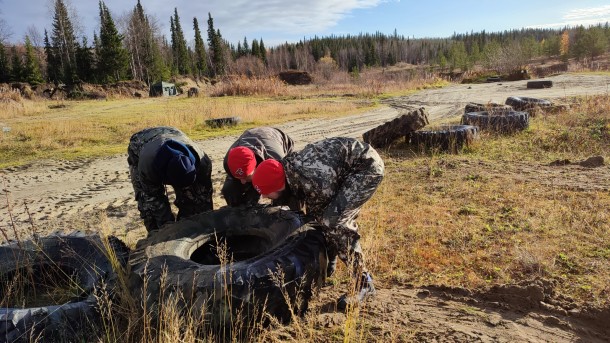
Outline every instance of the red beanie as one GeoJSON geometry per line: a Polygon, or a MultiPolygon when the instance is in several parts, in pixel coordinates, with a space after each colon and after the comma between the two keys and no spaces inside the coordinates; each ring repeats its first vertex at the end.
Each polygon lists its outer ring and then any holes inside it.
{"type": "Polygon", "coordinates": [[[257,192],[263,195],[265,195],[281,190],[285,185],[285,174],[283,166],[278,160],[268,159],[258,165],[252,179],[252,183],[257,192]]]}
{"type": "Polygon", "coordinates": [[[256,166],[256,159],[254,154],[251,149],[244,147],[235,147],[229,151],[227,159],[227,164],[230,171],[233,177],[240,179],[246,178],[250,174],[253,172],[256,166]]]}

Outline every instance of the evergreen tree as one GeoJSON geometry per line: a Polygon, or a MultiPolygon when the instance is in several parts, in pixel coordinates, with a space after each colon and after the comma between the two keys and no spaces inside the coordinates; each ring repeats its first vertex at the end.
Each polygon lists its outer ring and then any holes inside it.
{"type": "Polygon", "coordinates": [[[36,85],[42,82],[42,77],[39,66],[39,63],[35,56],[34,49],[31,43],[29,36],[26,35],[25,42],[25,47],[26,51],[25,54],[25,63],[23,67],[22,74],[22,80],[31,84],[32,85],[36,85]]]}
{"type": "Polygon", "coordinates": [[[109,83],[118,81],[126,78],[128,69],[128,56],[127,52],[122,45],[123,36],[119,34],[117,30],[111,15],[108,9],[102,0],[99,1],[100,17],[100,32],[99,41],[100,45],[98,51],[99,53],[97,63],[97,73],[99,80],[103,83],[109,83]]]}
{"type": "Polygon", "coordinates": [[[5,83],[9,82],[11,72],[9,63],[8,58],[5,47],[0,40],[0,83],[5,83]]]}
{"type": "Polygon", "coordinates": [[[76,59],[77,61],[77,74],[79,79],[86,82],[96,82],[94,68],[94,62],[93,53],[91,49],[88,45],[87,38],[83,37],[82,43],[77,49],[76,59]]]}
{"type": "Polygon", "coordinates": [[[246,37],[244,37],[243,46],[242,45],[243,56],[251,54],[251,51],[246,37]]]}
{"type": "Polygon", "coordinates": [[[175,7],[174,16],[171,21],[170,19],[170,24],[173,23],[172,43],[172,47],[174,58],[175,63],[178,73],[184,75],[190,74],[190,65],[189,56],[185,38],[184,39],[184,34],[181,28],[180,22],[177,10],[175,7]]]}
{"type": "Polygon", "coordinates": [[[198,22],[196,17],[194,17],[193,22],[194,29],[195,33],[195,67],[196,71],[195,73],[197,77],[208,76],[207,60],[207,56],[204,44],[199,27],[198,22]]]}
{"type": "Polygon", "coordinates": [[[21,58],[18,53],[16,47],[17,46],[12,46],[11,51],[12,58],[11,59],[11,69],[10,80],[14,82],[18,82],[22,80],[23,66],[21,58]]]}
{"type": "Polygon", "coordinates": [[[251,51],[252,55],[256,57],[259,57],[260,53],[259,44],[257,40],[255,39],[252,40],[251,51]]]}
{"type": "Polygon", "coordinates": [[[263,42],[262,38],[260,39],[259,48],[259,56],[258,56],[266,65],[267,61],[267,56],[266,49],[263,42]]]}
{"type": "Polygon", "coordinates": [[[213,19],[210,13],[208,13],[208,42],[211,58],[211,64],[212,68],[211,71],[210,76],[214,77],[220,75],[224,75],[226,66],[226,62],[224,54],[223,44],[221,35],[219,30],[214,29],[213,19]]]}
{"type": "Polygon", "coordinates": [[[570,47],[570,52],[572,56],[579,60],[587,54],[586,32],[584,27],[581,24],[576,30],[574,36],[574,40],[570,47]]]}
{"type": "Polygon", "coordinates": [[[49,40],[47,31],[45,29],[44,38],[44,49],[47,62],[47,80],[57,85],[59,84],[61,78],[60,77],[61,72],[59,63],[55,50],[51,45],[49,40]]]}
{"type": "Polygon", "coordinates": [[[63,0],[55,0],[54,5],[54,10],[53,27],[51,39],[53,50],[53,54],[55,61],[46,61],[54,63],[58,66],[57,79],[56,83],[63,82],[69,84],[75,83],[76,77],[76,48],[77,44],[72,23],[71,23],[68,12],[63,0]]]}

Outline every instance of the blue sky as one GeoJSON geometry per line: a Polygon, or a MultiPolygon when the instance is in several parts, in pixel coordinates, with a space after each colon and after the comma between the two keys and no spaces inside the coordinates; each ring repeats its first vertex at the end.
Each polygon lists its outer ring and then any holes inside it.
{"type": "MultiPolygon", "coordinates": [[[[400,35],[417,38],[432,37],[447,37],[453,34],[484,30],[492,32],[529,27],[546,27],[555,28],[582,24],[586,26],[597,23],[610,21],[610,3],[606,0],[515,0],[509,1],[487,0],[275,0],[140,0],[146,12],[157,19],[165,35],[169,38],[169,19],[176,7],[188,42],[193,40],[192,20],[195,15],[203,32],[207,29],[207,14],[211,13],[216,27],[226,39],[235,44],[245,37],[249,40],[262,38],[267,47],[287,42],[296,42],[301,39],[322,36],[380,32],[392,35],[395,29],[400,35]]],[[[28,29],[34,27],[41,33],[51,29],[52,9],[53,0],[0,0],[0,20],[4,21],[12,33],[9,42],[22,42],[28,29]]],[[[76,22],[82,29],[82,33],[91,38],[99,26],[98,0],[64,0],[80,18],[76,22]]],[[[137,0],[104,0],[116,21],[135,6],[137,0]]]]}

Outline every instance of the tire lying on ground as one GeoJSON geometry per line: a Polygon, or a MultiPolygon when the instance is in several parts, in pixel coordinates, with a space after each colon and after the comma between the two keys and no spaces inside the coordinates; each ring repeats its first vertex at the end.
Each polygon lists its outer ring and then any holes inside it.
{"type": "Polygon", "coordinates": [[[535,89],[550,88],[553,86],[553,82],[550,80],[539,80],[535,81],[528,81],[526,85],[526,88],[531,89],[535,89]]]}
{"type": "Polygon", "coordinates": [[[86,235],[79,233],[68,235],[53,235],[45,237],[35,238],[29,241],[7,243],[0,246],[0,294],[2,305],[0,309],[0,342],[56,341],[60,342],[87,341],[87,336],[99,329],[100,317],[98,310],[98,303],[98,296],[105,297],[100,291],[102,285],[111,297],[117,279],[112,264],[126,266],[129,250],[121,241],[114,237],[109,237],[107,241],[97,235],[86,235]]]}
{"type": "Polygon", "coordinates": [[[455,153],[471,143],[478,138],[478,128],[470,125],[451,125],[447,126],[441,126],[424,130],[412,131],[407,137],[408,142],[412,145],[416,146],[421,150],[433,150],[446,151],[455,153]]]}
{"type": "Polygon", "coordinates": [[[526,129],[529,125],[529,115],[527,112],[519,111],[513,111],[498,115],[495,115],[485,111],[481,111],[479,112],[472,112],[466,113],[462,116],[461,123],[463,124],[476,126],[483,130],[485,130],[502,133],[510,133],[520,131],[526,129]]]}
{"type": "Polygon", "coordinates": [[[221,118],[211,119],[205,120],[206,125],[210,126],[212,128],[218,128],[228,126],[234,126],[236,125],[241,121],[240,117],[223,117],[225,118],[221,118]]]}
{"type": "Polygon", "coordinates": [[[160,308],[170,294],[180,294],[182,310],[204,316],[205,321],[217,327],[232,323],[239,312],[241,319],[257,320],[264,312],[285,321],[291,320],[292,313],[299,314],[306,310],[313,288],[324,283],[327,260],[325,242],[320,231],[303,224],[299,215],[282,207],[269,207],[233,208],[225,207],[218,210],[196,215],[165,226],[145,240],[140,241],[130,260],[132,271],[130,282],[131,287],[156,317],[160,308]]]}
{"type": "Polygon", "coordinates": [[[371,145],[376,148],[382,148],[388,146],[399,138],[403,137],[412,131],[414,131],[422,128],[429,123],[427,110],[422,107],[420,108],[401,115],[394,119],[363,133],[363,141],[371,145]]]}
{"type": "Polygon", "coordinates": [[[517,97],[511,96],[506,99],[505,104],[513,107],[514,110],[519,111],[526,111],[530,112],[530,116],[533,116],[532,110],[539,108],[546,108],[552,106],[552,104],[550,101],[542,99],[527,97],[517,97]]]}
{"type": "Polygon", "coordinates": [[[476,112],[480,112],[484,111],[493,114],[500,114],[507,113],[513,111],[513,109],[511,106],[503,104],[491,103],[484,104],[478,103],[467,103],[464,109],[464,113],[476,112]]]}

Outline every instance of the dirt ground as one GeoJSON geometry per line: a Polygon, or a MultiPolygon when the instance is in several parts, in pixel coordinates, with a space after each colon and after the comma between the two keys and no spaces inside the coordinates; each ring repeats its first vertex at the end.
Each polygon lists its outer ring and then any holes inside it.
{"type": "MultiPolygon", "coordinates": [[[[595,314],[591,309],[575,308],[569,300],[556,297],[549,286],[541,283],[492,289],[486,293],[476,293],[462,289],[446,289],[438,287],[415,288],[407,286],[379,289],[376,299],[361,311],[372,327],[367,331],[375,336],[363,340],[382,340],[437,342],[606,342],[610,340],[610,311],[595,314]]],[[[117,235],[131,244],[146,235],[140,222],[129,179],[126,154],[107,158],[70,161],[43,160],[24,166],[0,170],[0,227],[2,231],[24,236],[31,232],[70,231],[77,229],[99,230],[86,227],[87,218],[102,212],[108,217],[103,222],[104,230],[117,235]]],[[[334,119],[300,120],[278,126],[293,138],[299,149],[308,143],[332,136],[361,137],[362,133],[395,117],[405,110],[424,106],[429,111],[431,123],[462,114],[465,103],[503,103],[508,96],[524,96],[559,101],[566,96],[607,94],[610,86],[610,75],[573,74],[550,77],[555,86],[547,89],[526,89],[526,81],[454,85],[440,89],[424,90],[411,95],[384,100],[386,106],[367,113],[334,119]]],[[[610,190],[610,166],[592,169],[575,163],[563,166],[545,165],[507,165],[506,172],[537,182],[579,189],[597,189],[610,190]]],[[[215,208],[225,203],[218,195],[224,177],[221,162],[227,149],[237,137],[229,136],[197,142],[214,162],[215,208]]],[[[345,314],[334,311],[326,302],[336,299],[342,286],[321,291],[320,303],[315,305],[318,324],[323,327],[341,329],[346,319],[345,314]]]]}

